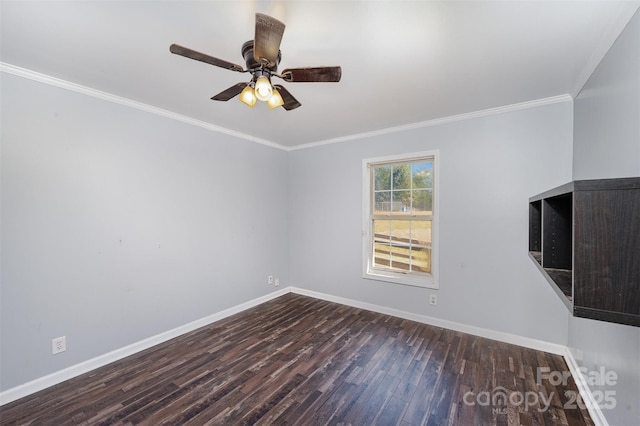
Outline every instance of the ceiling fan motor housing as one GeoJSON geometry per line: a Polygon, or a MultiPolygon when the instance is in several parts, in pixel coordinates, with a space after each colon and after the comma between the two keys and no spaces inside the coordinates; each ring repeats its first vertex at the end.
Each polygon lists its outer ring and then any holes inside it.
{"type": "Polygon", "coordinates": [[[253,74],[255,79],[261,75],[265,75],[266,77],[270,77],[270,75],[276,73],[278,65],[281,59],[281,51],[278,51],[278,55],[274,65],[270,67],[264,66],[257,62],[254,56],[254,40],[249,40],[242,45],[241,52],[246,64],[247,69],[253,74]]]}

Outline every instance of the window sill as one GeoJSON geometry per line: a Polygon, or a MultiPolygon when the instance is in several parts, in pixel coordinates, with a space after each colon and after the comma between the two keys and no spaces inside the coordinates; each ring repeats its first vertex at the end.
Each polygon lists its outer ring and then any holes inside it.
{"type": "Polygon", "coordinates": [[[438,286],[433,274],[423,275],[417,276],[417,275],[370,270],[363,273],[363,278],[379,281],[388,282],[416,287],[434,289],[438,289],[438,286]]]}

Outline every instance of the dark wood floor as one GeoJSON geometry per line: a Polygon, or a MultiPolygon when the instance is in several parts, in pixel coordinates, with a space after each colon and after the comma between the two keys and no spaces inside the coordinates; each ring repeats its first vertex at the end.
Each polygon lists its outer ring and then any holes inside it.
{"type": "Polygon", "coordinates": [[[172,424],[176,425],[249,424],[458,425],[593,425],[586,411],[571,407],[577,391],[572,379],[565,385],[553,386],[548,379],[537,380],[538,367],[548,367],[550,371],[569,371],[562,357],[299,295],[289,294],[4,406],[0,408],[1,425],[26,424],[65,425],[72,424],[172,424]]]}

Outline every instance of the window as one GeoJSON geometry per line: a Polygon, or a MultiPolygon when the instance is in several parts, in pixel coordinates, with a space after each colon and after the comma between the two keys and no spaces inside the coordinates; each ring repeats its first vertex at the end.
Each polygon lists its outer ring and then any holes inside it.
{"type": "Polygon", "coordinates": [[[437,204],[437,151],[381,158],[363,160],[363,274],[364,278],[437,289],[437,204]]]}

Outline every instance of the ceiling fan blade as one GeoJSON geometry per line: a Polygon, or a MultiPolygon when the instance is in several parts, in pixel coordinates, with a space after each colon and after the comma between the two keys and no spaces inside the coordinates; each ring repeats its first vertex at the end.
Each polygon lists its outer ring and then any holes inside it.
{"type": "Polygon", "coordinates": [[[170,47],[170,52],[179,55],[192,59],[216,66],[234,71],[241,72],[245,72],[245,70],[239,65],[220,59],[207,55],[185,47],[173,43],[170,47]]]}
{"type": "Polygon", "coordinates": [[[249,83],[244,82],[238,83],[219,93],[211,98],[212,100],[223,101],[227,101],[241,93],[242,91],[249,83]]]}
{"type": "Polygon", "coordinates": [[[281,85],[273,85],[278,91],[282,97],[284,102],[283,108],[288,111],[300,107],[301,103],[296,99],[281,85]]]}
{"type": "Polygon", "coordinates": [[[281,75],[284,80],[288,82],[339,82],[341,78],[341,66],[333,66],[331,67],[315,67],[293,68],[283,70],[281,75]]]}
{"type": "Polygon", "coordinates": [[[279,49],[285,28],[285,24],[265,14],[256,13],[255,33],[254,42],[254,59],[260,64],[270,67],[275,65],[278,60],[279,49]]]}

